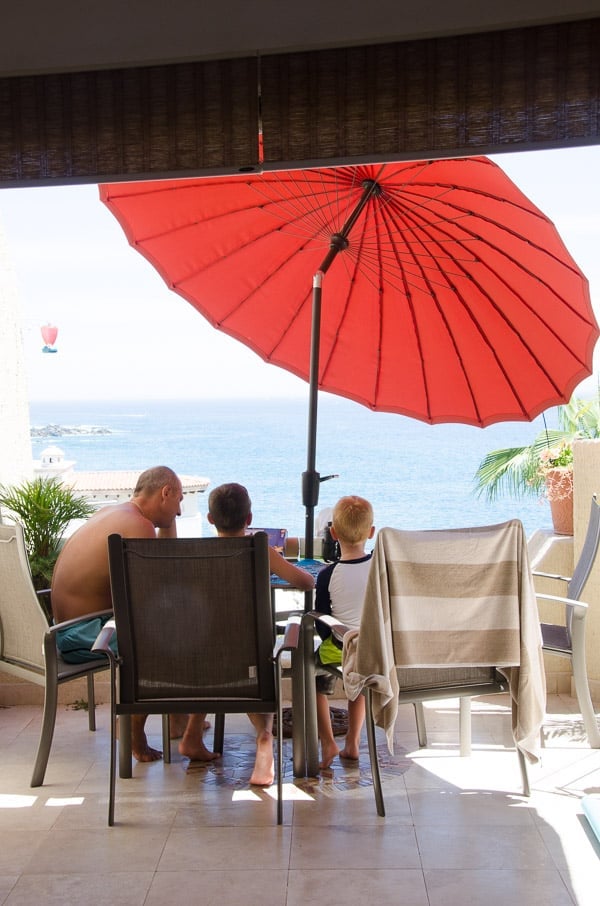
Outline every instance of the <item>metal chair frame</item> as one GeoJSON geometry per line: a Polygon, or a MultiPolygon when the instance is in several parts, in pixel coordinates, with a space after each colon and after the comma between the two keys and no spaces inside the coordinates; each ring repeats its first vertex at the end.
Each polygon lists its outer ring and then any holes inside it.
{"type": "Polygon", "coordinates": [[[533,571],[534,576],[566,582],[566,593],[564,597],[536,592],[537,599],[555,602],[564,605],[564,624],[557,624],[541,622],[543,650],[571,661],[576,694],[590,746],[594,748],[600,748],[600,734],[588,684],[585,648],[585,622],[589,605],[580,599],[595,562],[600,545],[600,506],[594,493],[591,502],[590,514],[583,547],[571,577],[539,571],[533,571]]]}
{"type": "Polygon", "coordinates": [[[116,775],[117,719],[118,715],[180,713],[213,713],[218,717],[215,726],[215,751],[223,744],[223,715],[230,713],[275,713],[277,717],[277,824],[283,823],[282,798],[283,758],[282,752],[281,655],[284,650],[294,651],[299,639],[300,617],[290,618],[283,643],[275,647],[271,611],[267,537],[263,532],[241,538],[155,539],[130,539],[111,534],[108,540],[114,620],[109,620],[95,642],[94,649],[104,651],[110,661],[111,685],[111,744],[108,825],[114,825],[116,775]],[[238,669],[241,662],[234,657],[234,635],[236,612],[241,623],[241,607],[248,618],[245,628],[251,630],[251,660],[244,663],[245,681],[238,669]],[[174,631],[173,619],[179,620],[178,648],[167,651],[168,635],[174,631]],[[115,657],[108,643],[116,631],[120,653],[115,657]],[[221,614],[218,607],[231,596],[231,612],[221,614]],[[231,650],[230,664],[224,659],[208,653],[231,650]],[[248,691],[239,691],[242,683],[247,681],[248,691]],[[169,608],[170,619],[162,613],[169,608]],[[212,671],[207,679],[208,662],[212,671]]]}
{"type": "Polygon", "coordinates": [[[59,687],[72,680],[87,678],[88,722],[90,731],[96,730],[94,675],[109,668],[103,657],[83,664],[72,664],[64,661],[56,645],[56,634],[59,630],[92,618],[108,616],[113,612],[108,610],[90,614],[84,618],[66,621],[50,626],[33,585],[24,540],[23,527],[19,524],[1,524],[0,529],[0,668],[7,673],[44,687],[44,700],[41,730],[30,786],[41,786],[44,781],[55,729],[59,687]]]}

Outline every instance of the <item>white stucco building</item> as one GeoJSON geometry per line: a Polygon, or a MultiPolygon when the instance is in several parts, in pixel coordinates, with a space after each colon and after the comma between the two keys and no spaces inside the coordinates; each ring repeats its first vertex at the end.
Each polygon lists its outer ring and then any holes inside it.
{"type": "MultiPolygon", "coordinates": [[[[42,451],[40,460],[33,461],[33,471],[36,476],[56,477],[62,482],[69,485],[88,499],[96,508],[121,503],[131,498],[140,473],[139,470],[119,470],[75,471],[75,461],[65,459],[64,451],[53,443],[42,451]]],[[[202,536],[202,518],[198,508],[199,495],[205,492],[210,482],[208,478],[198,476],[180,475],[183,492],[183,500],[181,506],[181,516],[178,520],[177,530],[180,537],[202,536]]],[[[74,523],[70,529],[76,528],[78,523],[74,523]]]]}
{"type": "Polygon", "coordinates": [[[0,221],[0,484],[10,485],[32,477],[32,458],[27,385],[21,327],[21,316],[16,281],[2,227],[0,221]]]}

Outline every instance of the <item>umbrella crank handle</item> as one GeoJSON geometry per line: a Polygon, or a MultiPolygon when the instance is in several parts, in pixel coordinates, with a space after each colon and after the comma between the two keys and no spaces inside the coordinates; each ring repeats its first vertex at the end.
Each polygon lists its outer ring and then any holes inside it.
{"type": "Polygon", "coordinates": [[[302,473],[302,501],[304,506],[313,508],[317,506],[319,497],[319,487],[321,478],[318,472],[312,470],[308,470],[302,473]]]}
{"type": "Polygon", "coordinates": [[[304,506],[308,506],[317,507],[319,496],[319,486],[322,482],[339,477],[339,474],[333,474],[322,476],[317,472],[306,470],[302,475],[302,497],[304,506]]]}

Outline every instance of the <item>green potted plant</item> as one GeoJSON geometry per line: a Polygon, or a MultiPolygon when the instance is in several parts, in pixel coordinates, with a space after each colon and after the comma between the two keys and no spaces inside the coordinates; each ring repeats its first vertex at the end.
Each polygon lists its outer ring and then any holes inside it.
{"type": "MultiPolygon", "coordinates": [[[[34,587],[38,590],[50,587],[53,570],[65,532],[70,522],[75,519],[87,518],[95,510],[90,503],[56,478],[37,477],[12,487],[0,486],[0,507],[9,517],[22,524],[34,587]]],[[[51,620],[51,604],[44,604],[47,615],[51,620]]]]}
{"type": "Polygon", "coordinates": [[[595,439],[600,438],[600,392],[591,400],[573,397],[568,404],[558,407],[558,428],[541,430],[530,445],[516,448],[505,448],[492,451],[483,458],[475,474],[476,493],[493,502],[502,492],[517,497],[529,495],[546,496],[554,510],[566,510],[566,524],[563,517],[558,517],[560,524],[555,529],[561,533],[572,533],[573,441],[578,438],[595,439]],[[570,525],[568,513],[570,501],[570,525]]]}

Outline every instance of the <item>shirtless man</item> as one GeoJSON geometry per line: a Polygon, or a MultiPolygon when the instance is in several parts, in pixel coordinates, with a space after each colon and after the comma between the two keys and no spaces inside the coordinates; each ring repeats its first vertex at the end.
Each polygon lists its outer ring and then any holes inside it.
{"type": "MultiPolygon", "coordinates": [[[[176,517],[180,515],[180,505],[183,498],[181,481],[169,467],[159,466],[147,470],[140,475],[131,500],[118,505],[104,507],[96,513],[68,539],[57,560],[52,579],[51,597],[54,619],[59,622],[103,610],[112,609],[107,544],[107,539],[111,532],[132,538],[176,537],[176,517]]],[[[163,753],[149,746],[145,732],[146,715],[132,715],[132,751],[138,761],[147,762],[159,759],[163,753]]],[[[179,745],[182,754],[208,761],[218,757],[218,753],[212,753],[203,744],[204,716],[199,724],[196,720],[190,734],[186,729],[187,742],[179,745]]],[[[67,631],[58,634],[57,643],[65,660],[88,659],[85,651],[79,651],[76,657],[71,657],[64,636],[67,631]],[[66,647],[61,650],[61,641],[66,647]]]]}
{"type": "MultiPolygon", "coordinates": [[[[209,495],[207,521],[214,525],[220,537],[231,537],[244,536],[246,529],[252,522],[251,502],[246,488],[239,484],[231,483],[216,487],[209,495]]],[[[273,731],[274,714],[249,713],[248,716],[256,730],[257,738],[257,748],[254,767],[250,780],[250,785],[271,786],[274,780],[273,731]]],[[[306,571],[299,568],[290,563],[273,548],[269,546],[269,563],[271,573],[275,573],[295,587],[305,591],[314,588],[314,578],[306,571]]],[[[191,715],[182,742],[182,746],[187,746],[188,733],[192,739],[197,738],[201,730],[203,715],[191,715]]]]}

